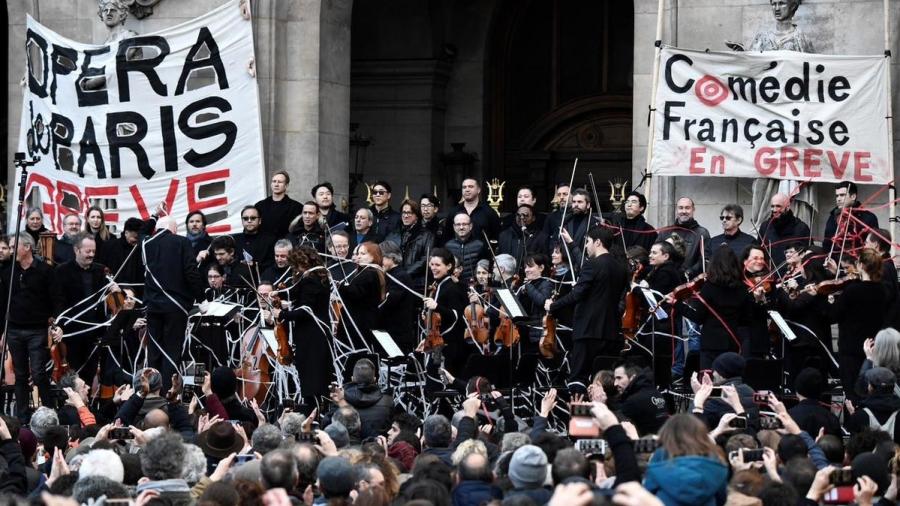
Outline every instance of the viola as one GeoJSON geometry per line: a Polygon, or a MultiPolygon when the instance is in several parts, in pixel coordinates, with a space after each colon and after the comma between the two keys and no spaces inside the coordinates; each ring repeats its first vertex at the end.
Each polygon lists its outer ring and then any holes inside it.
{"type": "MultiPolygon", "coordinates": [[[[552,316],[548,310],[542,320],[543,331],[539,343],[539,350],[542,356],[548,359],[551,359],[556,356],[558,350],[556,341],[557,323],[556,317],[552,316]]],[[[550,299],[552,302],[558,296],[558,285],[556,285],[550,299]]],[[[556,278],[556,271],[555,267],[551,267],[550,277],[556,278]]]]}
{"type": "MultiPolygon", "coordinates": [[[[467,324],[467,328],[465,332],[465,338],[471,339],[480,345],[484,345],[489,341],[490,335],[490,320],[485,311],[484,306],[476,301],[471,303],[464,309],[464,314],[467,324]]],[[[470,279],[470,290],[474,292],[475,281],[470,279]]],[[[489,298],[490,292],[488,288],[485,292],[489,298]]]]}
{"type": "Polygon", "coordinates": [[[506,347],[510,347],[518,343],[520,339],[519,331],[517,327],[503,309],[500,309],[499,313],[500,317],[498,326],[494,334],[494,342],[502,345],[506,347]]]}
{"type": "MultiPolygon", "coordinates": [[[[623,315],[621,324],[623,336],[628,339],[634,339],[640,324],[641,319],[642,307],[639,295],[630,289],[625,296],[625,311],[623,315]]],[[[644,267],[643,263],[637,262],[632,275],[632,283],[636,283],[638,278],[644,267]]]]}
{"type": "Polygon", "coordinates": [[[847,285],[853,281],[859,279],[854,275],[849,273],[848,275],[835,279],[828,280],[820,282],[815,285],[816,295],[831,295],[839,292],[845,289],[847,285]]]}
{"type": "MultiPolygon", "coordinates": [[[[433,310],[427,309],[423,314],[424,344],[423,351],[428,352],[432,352],[437,351],[445,345],[443,337],[441,333],[441,317],[439,313],[433,310]]],[[[430,288],[429,293],[429,297],[435,298],[437,284],[433,283],[430,288]]]]}
{"type": "Polygon", "coordinates": [[[51,373],[51,377],[55,382],[59,382],[62,377],[70,370],[67,360],[67,347],[63,341],[56,343],[51,334],[51,331],[57,328],[54,318],[50,318],[48,322],[49,326],[48,331],[48,345],[52,362],[53,368],[51,373]]]}

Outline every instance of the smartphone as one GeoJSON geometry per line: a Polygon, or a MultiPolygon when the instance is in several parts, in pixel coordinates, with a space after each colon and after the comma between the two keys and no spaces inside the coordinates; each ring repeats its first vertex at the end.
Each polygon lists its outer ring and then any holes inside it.
{"type": "Polygon", "coordinates": [[[764,449],[746,449],[746,447],[743,451],[743,462],[746,463],[756,462],[763,461],[764,449]]]}
{"type": "Polygon", "coordinates": [[[761,390],[753,393],[753,402],[757,404],[768,405],[768,399],[771,392],[766,390],[761,390]]]}
{"type": "Polygon", "coordinates": [[[235,456],[234,460],[234,464],[242,464],[257,459],[256,455],[251,453],[252,454],[240,454],[235,456]]]}
{"type": "Polygon", "coordinates": [[[829,483],[835,487],[850,486],[852,487],[856,483],[852,475],[852,470],[848,468],[844,468],[840,469],[836,469],[832,471],[829,477],[829,483]]]}
{"type": "Polygon", "coordinates": [[[783,428],[783,425],[780,419],[776,417],[765,416],[760,418],[760,428],[764,430],[775,430],[783,428]]]}
{"type": "Polygon", "coordinates": [[[205,378],[206,374],[205,364],[196,364],[194,370],[194,384],[197,386],[202,386],[205,378]]]}
{"type": "Polygon", "coordinates": [[[113,440],[121,440],[134,439],[134,436],[131,432],[129,428],[125,427],[120,427],[111,429],[108,434],[108,439],[113,440]]]}
{"type": "Polygon", "coordinates": [[[601,432],[599,424],[593,416],[591,412],[592,404],[588,403],[569,403],[570,418],[568,432],[571,437],[578,438],[597,438],[601,437],[601,432]]]}
{"type": "Polygon", "coordinates": [[[606,441],[602,439],[580,439],[575,441],[575,448],[587,458],[595,460],[602,460],[605,456],[608,449],[606,441]]]}
{"type": "Polygon", "coordinates": [[[709,397],[712,398],[721,398],[722,396],[722,387],[720,386],[714,386],[711,392],[709,397]]]}
{"type": "Polygon", "coordinates": [[[641,438],[633,442],[634,452],[638,454],[649,454],[655,452],[660,446],[659,440],[651,438],[641,438]]]}
{"type": "Polygon", "coordinates": [[[741,429],[747,429],[747,419],[744,417],[736,417],[731,420],[728,425],[730,428],[741,429]]]}

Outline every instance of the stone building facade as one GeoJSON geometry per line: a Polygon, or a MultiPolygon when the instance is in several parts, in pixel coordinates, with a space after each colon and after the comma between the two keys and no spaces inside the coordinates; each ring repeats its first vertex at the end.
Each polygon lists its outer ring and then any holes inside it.
{"type": "MultiPolygon", "coordinates": [[[[536,187],[540,205],[546,204],[556,181],[566,179],[575,157],[579,157],[579,184],[593,173],[601,200],[608,198],[611,179],[636,184],[646,163],[647,129],[658,0],[252,0],[265,157],[268,172],[286,168],[292,175],[291,195],[305,200],[316,181],[329,180],[336,187],[336,202],[365,199],[364,182],[384,179],[392,183],[395,206],[406,193],[414,197],[436,187],[440,196],[453,195],[464,172],[507,181],[504,207],[514,201],[514,186],[527,183],[536,187]],[[471,155],[462,166],[450,155],[452,142],[471,155]]],[[[17,143],[26,12],[61,34],[78,41],[103,41],[106,29],[97,19],[96,0],[11,0],[7,1],[8,47],[5,157],[10,162],[17,143]]],[[[665,0],[663,42],[687,48],[724,49],[723,40],[749,41],[757,30],[773,23],[767,0],[665,0]]],[[[795,19],[812,38],[818,53],[879,54],[883,53],[883,13],[881,0],[805,0],[795,19]]],[[[647,220],[659,226],[673,221],[673,202],[686,194],[697,201],[699,221],[715,232],[720,206],[731,201],[751,206],[751,180],[656,177],[649,182],[651,202],[647,220]]],[[[127,27],[143,34],[180,23],[218,6],[221,0],[161,0],[148,18],[127,20],[127,27]]],[[[821,231],[833,201],[830,186],[819,191],[819,217],[812,230],[821,231]]],[[[898,54],[900,0],[891,0],[891,52],[898,54]]],[[[886,203],[889,194],[883,191],[872,204],[886,203]]],[[[860,192],[863,199],[877,189],[869,187],[860,192]]],[[[897,63],[892,65],[893,83],[897,83],[897,63]]],[[[886,209],[878,217],[887,225],[886,209]]]]}

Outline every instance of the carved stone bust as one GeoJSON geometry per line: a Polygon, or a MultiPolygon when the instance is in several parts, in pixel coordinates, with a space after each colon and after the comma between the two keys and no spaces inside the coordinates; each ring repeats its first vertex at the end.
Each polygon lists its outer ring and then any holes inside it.
{"type": "Polygon", "coordinates": [[[124,27],[129,13],[127,3],[123,0],[99,0],[98,5],[98,16],[110,31],[103,44],[108,44],[116,42],[126,38],[137,36],[137,33],[124,27]]]}
{"type": "MultiPolygon", "coordinates": [[[[749,46],[749,51],[763,51],[784,50],[814,53],[813,44],[800,27],[793,23],[793,18],[802,0],[769,0],[770,5],[775,22],[775,27],[758,31],[749,46]]],[[[745,49],[743,44],[726,41],[726,46],[734,50],[741,51],[745,49]]]]}

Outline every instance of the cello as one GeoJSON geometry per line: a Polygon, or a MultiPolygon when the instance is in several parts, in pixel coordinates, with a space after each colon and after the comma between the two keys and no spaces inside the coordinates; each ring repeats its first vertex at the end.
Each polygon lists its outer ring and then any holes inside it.
{"type": "Polygon", "coordinates": [[[252,325],[243,332],[242,339],[243,356],[240,367],[235,370],[236,377],[241,381],[241,386],[236,395],[243,400],[255,399],[258,403],[262,404],[267,396],[271,382],[270,365],[266,351],[267,347],[258,325],[252,325]]]}

